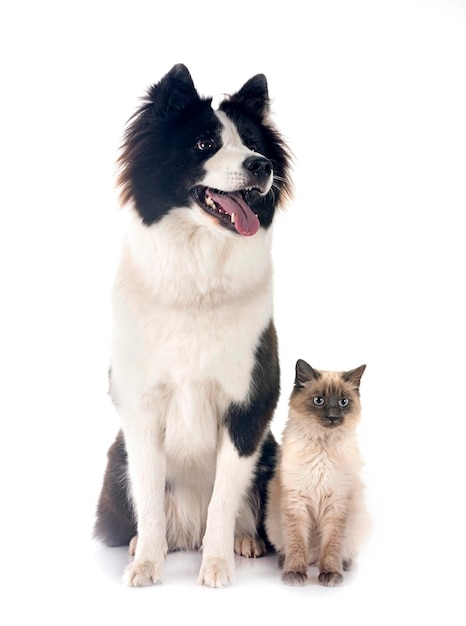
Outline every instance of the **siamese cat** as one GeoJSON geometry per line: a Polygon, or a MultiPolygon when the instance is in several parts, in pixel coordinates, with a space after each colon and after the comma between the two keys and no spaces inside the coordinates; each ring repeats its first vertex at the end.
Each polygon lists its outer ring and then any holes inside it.
{"type": "Polygon", "coordinates": [[[282,568],[282,581],[298,587],[306,582],[309,565],[317,565],[319,570],[318,581],[323,586],[333,586],[343,582],[343,570],[349,570],[368,529],[369,520],[364,499],[364,486],[360,477],[362,462],[356,436],[356,428],[361,416],[360,393],[360,381],[366,365],[344,372],[314,370],[306,361],[299,359],[296,364],[295,382],[289,401],[289,414],[282,436],[280,455],[275,474],[269,485],[266,526],[269,539],[279,554],[279,563],[282,568]]]}

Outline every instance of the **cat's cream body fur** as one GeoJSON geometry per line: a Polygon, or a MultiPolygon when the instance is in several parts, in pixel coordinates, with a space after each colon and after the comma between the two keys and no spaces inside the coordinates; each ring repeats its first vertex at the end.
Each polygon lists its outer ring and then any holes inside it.
{"type": "Polygon", "coordinates": [[[342,570],[349,569],[367,532],[369,520],[365,505],[364,486],[361,477],[362,462],[356,435],[356,427],[360,417],[359,378],[355,386],[353,380],[342,381],[340,372],[320,372],[321,379],[305,381],[299,389],[295,388],[290,398],[288,419],[283,432],[279,463],[274,477],[269,486],[269,500],[266,521],[268,536],[280,555],[280,563],[283,568],[282,579],[288,584],[301,585],[306,581],[308,566],[314,564],[319,567],[319,583],[330,586],[342,581],[342,570]],[[314,415],[309,403],[314,394],[324,395],[323,389],[336,389],[342,388],[342,396],[349,397],[351,404],[341,423],[335,426],[326,426],[314,415]]]}

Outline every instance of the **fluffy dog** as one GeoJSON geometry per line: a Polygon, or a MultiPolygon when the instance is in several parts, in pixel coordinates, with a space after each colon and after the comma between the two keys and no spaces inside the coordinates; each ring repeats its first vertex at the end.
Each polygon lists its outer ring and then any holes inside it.
{"type": "Polygon", "coordinates": [[[234,579],[234,552],[249,557],[262,555],[267,547],[264,518],[267,483],[275,467],[277,446],[269,427],[279,395],[279,362],[273,316],[272,266],[271,256],[272,224],[276,209],[291,196],[290,151],[270,119],[267,83],[264,75],[256,75],[214,109],[212,99],[199,96],[186,66],[179,64],[149,89],[141,106],[128,123],[119,160],[122,204],[128,205],[128,221],[113,293],[113,334],[110,367],[110,394],[121,420],[121,429],[110,450],[95,522],[95,535],[109,546],[129,544],[134,557],[125,574],[127,585],[136,586],[162,582],[167,551],[203,549],[199,582],[217,588],[234,579]]]}

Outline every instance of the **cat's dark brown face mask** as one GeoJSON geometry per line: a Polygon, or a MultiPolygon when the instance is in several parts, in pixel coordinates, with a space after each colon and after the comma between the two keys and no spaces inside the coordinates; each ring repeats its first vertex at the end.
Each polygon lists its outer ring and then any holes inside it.
{"type": "Polygon", "coordinates": [[[290,404],[309,419],[313,419],[323,428],[334,429],[343,425],[354,426],[359,419],[360,411],[359,385],[361,377],[365,369],[365,365],[347,372],[327,372],[315,369],[303,360],[298,360],[296,364],[296,375],[294,388],[290,400],[290,404]]]}
{"type": "Polygon", "coordinates": [[[345,413],[351,410],[349,405],[353,404],[349,398],[343,397],[339,394],[330,392],[327,396],[316,395],[312,396],[312,411],[316,416],[324,427],[334,428],[342,424],[345,419],[345,413]]]}

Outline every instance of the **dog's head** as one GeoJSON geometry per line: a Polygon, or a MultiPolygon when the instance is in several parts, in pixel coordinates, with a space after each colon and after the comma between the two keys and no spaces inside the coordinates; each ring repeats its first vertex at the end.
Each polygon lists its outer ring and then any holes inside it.
{"type": "Polygon", "coordinates": [[[142,105],[129,122],[119,160],[120,172],[118,181],[121,188],[121,198],[124,203],[131,202],[145,224],[150,225],[159,221],[173,209],[185,207],[190,209],[193,217],[197,222],[232,233],[247,236],[254,235],[260,227],[267,228],[272,222],[275,210],[292,193],[289,175],[291,155],[281,136],[269,120],[269,102],[266,78],[260,74],[248,80],[238,92],[222,101],[216,111],[212,107],[212,99],[199,96],[186,66],[178,64],[148,91],[142,105]]]}

